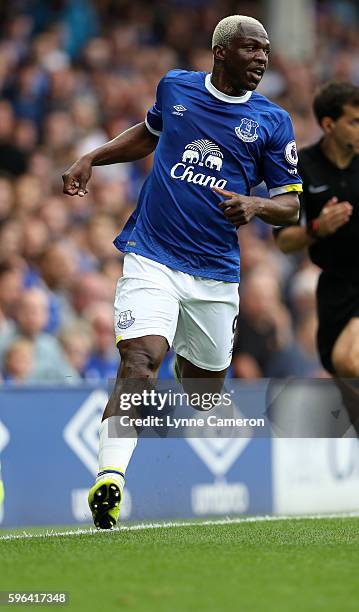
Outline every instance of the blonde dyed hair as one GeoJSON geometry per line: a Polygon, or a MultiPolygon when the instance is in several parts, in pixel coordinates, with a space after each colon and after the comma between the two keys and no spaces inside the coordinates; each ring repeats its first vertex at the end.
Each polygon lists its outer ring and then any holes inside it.
{"type": "Polygon", "coordinates": [[[214,30],[212,38],[212,49],[218,45],[225,47],[228,47],[231,41],[239,32],[241,25],[249,24],[261,26],[264,29],[263,25],[257,19],[243,15],[231,15],[221,20],[217,25],[214,30]]]}

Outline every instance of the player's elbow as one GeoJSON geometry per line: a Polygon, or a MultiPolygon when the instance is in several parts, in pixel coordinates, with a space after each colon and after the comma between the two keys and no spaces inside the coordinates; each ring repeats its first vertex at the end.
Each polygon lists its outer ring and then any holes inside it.
{"type": "Polygon", "coordinates": [[[298,200],[296,199],[292,199],[292,197],[289,203],[288,201],[288,205],[286,207],[286,217],[284,221],[283,225],[288,225],[288,226],[297,224],[299,220],[300,210],[300,205],[298,200]]]}
{"type": "Polygon", "coordinates": [[[297,224],[299,219],[300,209],[300,205],[298,195],[294,192],[289,192],[291,193],[281,194],[272,198],[275,203],[277,207],[277,211],[275,224],[283,226],[288,226],[297,224]]]}
{"type": "Polygon", "coordinates": [[[290,222],[289,224],[292,225],[292,224],[294,225],[298,223],[300,214],[300,208],[299,203],[296,205],[291,217],[290,222]]]}

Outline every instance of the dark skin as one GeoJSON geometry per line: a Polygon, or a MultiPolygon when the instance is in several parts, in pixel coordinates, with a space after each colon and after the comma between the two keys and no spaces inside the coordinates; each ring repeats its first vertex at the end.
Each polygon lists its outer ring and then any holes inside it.
{"type": "MultiPolygon", "coordinates": [[[[212,75],[212,83],[220,91],[228,95],[239,96],[257,87],[268,65],[269,47],[269,40],[266,32],[261,24],[244,19],[235,36],[227,48],[220,45],[213,48],[214,61],[212,75]]],[[[83,197],[87,192],[87,186],[93,166],[133,161],[145,157],[153,152],[159,139],[150,133],[143,122],[135,126],[77,161],[63,174],[64,194],[83,197]]],[[[118,414],[118,394],[128,389],[127,382],[131,377],[146,381],[156,379],[159,368],[168,348],[167,341],[162,336],[147,336],[119,342],[121,363],[114,391],[105,410],[104,418],[118,414]]],[[[282,225],[295,223],[298,217],[299,209],[298,197],[293,193],[277,196],[270,199],[246,196],[214,187],[215,192],[224,199],[218,204],[224,214],[237,228],[248,223],[256,216],[268,223],[282,225]]],[[[218,384],[217,392],[222,388],[226,370],[216,372],[200,369],[182,357],[177,356],[178,370],[181,379],[186,386],[185,379],[198,378],[216,379],[218,384]]]]}
{"type": "MultiPolygon", "coordinates": [[[[268,65],[270,50],[270,44],[267,33],[260,23],[249,20],[243,22],[238,31],[238,35],[233,39],[227,48],[220,45],[215,46],[213,50],[214,62],[211,81],[218,90],[228,95],[241,96],[247,91],[252,91],[258,86],[268,65]]],[[[299,203],[298,196],[294,193],[283,194],[270,199],[242,195],[221,189],[213,188],[216,193],[224,198],[219,205],[224,214],[237,228],[248,223],[256,216],[265,222],[275,225],[284,225],[296,222],[299,210],[299,203]]]]}
{"type": "Polygon", "coordinates": [[[248,91],[255,90],[259,84],[268,65],[270,50],[270,43],[266,32],[262,25],[256,22],[248,21],[243,21],[241,25],[238,29],[237,35],[233,38],[228,47],[217,45],[213,48],[214,61],[211,81],[216,88],[227,95],[236,96],[242,96],[248,91]]]}
{"type": "MultiPolygon", "coordinates": [[[[114,389],[106,406],[102,420],[119,414],[119,395],[123,393],[140,392],[139,385],[143,379],[143,389],[147,388],[156,380],[160,366],[169,348],[166,339],[161,336],[151,335],[122,341],[118,344],[121,357],[121,361],[114,389]]],[[[191,384],[191,379],[212,379],[211,392],[218,393],[222,388],[223,382],[227,369],[220,372],[207,371],[197,367],[181,356],[177,355],[178,372],[185,391],[190,394],[195,391],[191,384]]],[[[140,416],[134,407],[127,413],[131,417],[140,416]]],[[[203,391],[208,392],[208,383],[203,391]]],[[[200,393],[197,385],[195,390],[200,393]]]]}
{"type": "Polygon", "coordinates": [[[155,149],[159,139],[148,131],[144,122],[143,122],[132,127],[113,139],[90,153],[85,155],[78,160],[62,175],[63,183],[63,192],[68,195],[72,196],[76,195],[83,197],[87,192],[87,184],[91,177],[93,166],[109,165],[116,163],[125,163],[141,159],[151,154],[155,149]]]}

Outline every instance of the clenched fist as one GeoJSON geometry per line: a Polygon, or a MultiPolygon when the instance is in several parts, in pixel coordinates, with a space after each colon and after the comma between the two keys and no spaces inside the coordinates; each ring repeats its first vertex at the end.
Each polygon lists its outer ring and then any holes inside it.
{"type": "Polygon", "coordinates": [[[321,211],[318,220],[318,226],[317,235],[321,237],[325,237],[334,233],[342,226],[348,222],[352,214],[353,208],[351,204],[347,201],[339,202],[337,197],[332,197],[325,205],[321,211]]]}
{"type": "Polygon", "coordinates": [[[63,193],[71,196],[78,195],[82,198],[88,191],[86,187],[92,173],[92,167],[91,162],[88,158],[84,157],[77,161],[62,175],[63,183],[63,193]]]}

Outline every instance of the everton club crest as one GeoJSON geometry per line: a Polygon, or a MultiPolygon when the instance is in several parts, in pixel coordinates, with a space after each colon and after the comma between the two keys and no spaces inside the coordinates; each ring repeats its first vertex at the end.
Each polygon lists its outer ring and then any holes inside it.
{"type": "Polygon", "coordinates": [[[132,315],[132,311],[130,310],[125,310],[127,311],[122,311],[119,316],[119,321],[118,319],[117,326],[121,329],[126,329],[132,325],[135,321],[135,319],[132,315]]]}
{"type": "Polygon", "coordinates": [[[236,127],[235,128],[236,135],[244,142],[253,142],[258,139],[257,129],[259,125],[256,121],[246,118],[242,118],[240,126],[236,127]]]}

